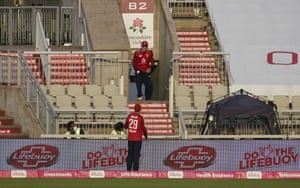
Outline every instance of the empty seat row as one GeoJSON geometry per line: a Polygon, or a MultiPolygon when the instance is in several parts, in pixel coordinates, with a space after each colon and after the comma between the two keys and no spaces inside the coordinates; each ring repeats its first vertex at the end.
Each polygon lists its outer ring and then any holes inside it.
{"type": "Polygon", "coordinates": [[[48,89],[44,87],[45,93],[46,93],[54,97],[60,95],[68,95],[73,97],[83,95],[93,96],[102,95],[109,96],[120,95],[120,90],[118,86],[114,85],[105,85],[102,87],[98,85],[94,85],[90,84],[85,86],[86,87],[76,84],[71,84],[66,86],[59,84],[51,84],[48,89]]]}
{"type": "Polygon", "coordinates": [[[175,96],[183,95],[184,96],[193,96],[191,95],[198,96],[211,96],[212,98],[213,99],[228,95],[228,90],[227,86],[223,85],[214,85],[210,86],[204,85],[192,85],[192,86],[180,84],[179,85],[175,85],[175,90],[174,88],[175,96]]]}
{"type": "Polygon", "coordinates": [[[60,95],[55,97],[55,99],[51,101],[55,108],[58,109],[91,109],[89,108],[98,109],[105,109],[110,108],[115,109],[126,110],[128,109],[127,104],[127,98],[124,96],[118,95],[120,96],[113,96],[110,98],[106,96],[102,95],[99,95],[91,97],[86,95],[82,95],[74,97],[71,97],[67,95],[60,95]]]}
{"type": "Polygon", "coordinates": [[[221,84],[221,80],[220,78],[216,78],[212,77],[214,78],[179,78],[179,82],[182,84],[188,85],[201,84],[207,84],[212,85],[217,84],[221,84]]]}
{"type": "Polygon", "coordinates": [[[102,87],[98,85],[88,85],[84,87],[80,85],[70,85],[66,86],[60,85],[50,85],[48,90],[45,85],[41,85],[41,87],[48,99],[54,106],[54,107],[58,109],[91,108],[127,108],[127,97],[119,94],[119,88],[114,85],[109,85],[102,87]]]}
{"type": "MultiPolygon", "coordinates": [[[[215,100],[222,97],[228,95],[228,88],[223,85],[214,85],[210,86],[202,85],[192,85],[192,86],[180,84],[175,86],[174,92],[175,102],[175,106],[179,109],[189,109],[193,108],[200,109],[204,110],[207,103],[210,99],[215,100]]],[[[273,103],[275,108],[280,112],[300,112],[300,95],[289,96],[287,95],[275,95],[273,96],[258,96],[262,101],[269,102],[273,103]]]]}
{"type": "Polygon", "coordinates": [[[266,102],[271,102],[274,104],[278,111],[288,111],[292,110],[296,111],[300,111],[300,95],[295,95],[291,96],[287,95],[276,95],[272,96],[259,96],[260,99],[265,101],[266,102]]]}
{"type": "Polygon", "coordinates": [[[215,85],[211,86],[203,85],[196,85],[190,86],[186,85],[182,85],[178,84],[180,85],[175,85],[174,93],[175,101],[175,105],[177,109],[182,110],[187,110],[196,109],[201,111],[205,111],[207,106],[207,104],[211,99],[215,99],[226,96],[228,94],[228,90],[226,86],[222,85],[215,85]]]}
{"type": "Polygon", "coordinates": [[[205,111],[207,106],[207,104],[210,100],[211,99],[207,96],[195,96],[193,99],[189,96],[175,96],[175,105],[178,110],[193,110],[195,109],[201,111],[205,111]]]}

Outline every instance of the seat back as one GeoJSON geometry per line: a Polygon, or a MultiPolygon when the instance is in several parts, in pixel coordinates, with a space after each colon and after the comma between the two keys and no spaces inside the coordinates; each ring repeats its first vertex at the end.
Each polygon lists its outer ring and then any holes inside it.
{"type": "Polygon", "coordinates": [[[102,90],[101,86],[92,84],[90,84],[86,86],[85,94],[91,96],[102,95],[102,90]]]}

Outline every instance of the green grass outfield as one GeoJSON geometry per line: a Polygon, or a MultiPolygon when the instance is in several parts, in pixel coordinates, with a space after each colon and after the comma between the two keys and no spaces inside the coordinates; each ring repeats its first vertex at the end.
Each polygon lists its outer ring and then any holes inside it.
{"type": "Polygon", "coordinates": [[[250,180],[243,179],[241,180],[235,180],[231,179],[227,180],[213,179],[207,180],[209,179],[55,179],[49,178],[45,179],[41,178],[14,179],[0,178],[0,184],[1,188],[296,188],[300,187],[300,179],[280,179],[250,180]]]}

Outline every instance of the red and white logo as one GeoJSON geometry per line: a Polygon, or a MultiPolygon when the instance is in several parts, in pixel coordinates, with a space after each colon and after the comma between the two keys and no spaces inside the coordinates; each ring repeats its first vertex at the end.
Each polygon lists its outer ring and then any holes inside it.
{"type": "Polygon", "coordinates": [[[262,172],[260,171],[248,171],[246,174],[247,179],[262,179],[262,172]]]}
{"type": "Polygon", "coordinates": [[[294,65],[298,63],[298,54],[294,52],[288,51],[274,51],[267,53],[267,60],[268,64],[275,65],[294,65]]]}
{"type": "Polygon", "coordinates": [[[59,153],[57,148],[53,146],[45,145],[39,144],[41,145],[29,145],[19,149],[13,152],[10,156],[7,161],[7,163],[17,168],[22,169],[35,169],[43,167],[47,167],[52,165],[56,163],[57,159],[58,159],[59,153]]]}
{"type": "Polygon", "coordinates": [[[211,165],[214,161],[216,157],[216,153],[214,148],[212,148],[205,146],[186,146],[174,151],[168,155],[164,162],[164,164],[172,168],[172,169],[181,170],[193,170],[199,168],[204,168],[211,165]]]}

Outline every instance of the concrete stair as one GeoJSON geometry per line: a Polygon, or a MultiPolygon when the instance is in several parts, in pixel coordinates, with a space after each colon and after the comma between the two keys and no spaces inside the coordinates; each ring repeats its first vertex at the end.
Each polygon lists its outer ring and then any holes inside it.
{"type": "MultiPolygon", "coordinates": [[[[184,55],[181,59],[179,65],[179,82],[186,85],[203,84],[209,85],[220,84],[221,80],[215,58],[213,56],[197,57],[196,56],[184,55]]],[[[210,42],[209,37],[209,33],[206,31],[196,31],[185,29],[187,30],[177,30],[178,39],[180,43],[182,51],[195,52],[204,52],[211,51],[212,48],[210,42]]]]}
{"type": "Polygon", "coordinates": [[[51,84],[59,84],[66,85],[73,84],[86,85],[88,84],[87,71],[87,64],[85,60],[85,56],[81,54],[70,54],[66,55],[52,55],[51,58],[51,78],[50,80],[51,84]]]}
{"type": "Polygon", "coordinates": [[[24,54],[25,58],[26,58],[27,62],[31,69],[33,74],[34,74],[36,79],[40,84],[44,84],[46,83],[45,76],[41,59],[40,55],[24,54]]]}
{"type": "MultiPolygon", "coordinates": [[[[51,67],[50,84],[58,84],[67,85],[71,84],[86,85],[88,84],[87,64],[85,60],[85,56],[80,54],[81,55],[73,54],[57,54],[55,55],[51,55],[51,67]]],[[[40,55],[25,54],[25,56],[29,66],[30,66],[33,73],[40,84],[44,85],[46,82],[45,74],[43,68],[40,55]]]]}
{"type": "MultiPolygon", "coordinates": [[[[145,122],[145,125],[147,129],[149,137],[150,136],[169,136],[167,135],[173,136],[177,134],[178,134],[176,128],[173,123],[173,119],[169,115],[168,109],[168,105],[166,102],[162,101],[140,101],[137,103],[140,103],[142,107],[141,113],[144,118],[145,122]]],[[[133,112],[135,103],[129,103],[128,106],[130,112],[133,112]]]]}
{"type": "Polygon", "coordinates": [[[4,110],[0,110],[0,139],[21,139],[29,138],[29,135],[23,133],[21,127],[14,125],[14,119],[10,117],[6,116],[5,112],[4,110]]]}
{"type": "Polygon", "coordinates": [[[128,50],[130,47],[128,41],[128,37],[126,33],[126,29],[123,22],[120,4],[121,4],[119,0],[81,0],[82,8],[84,12],[89,34],[91,46],[94,50],[109,50],[124,49],[128,50]]]}

